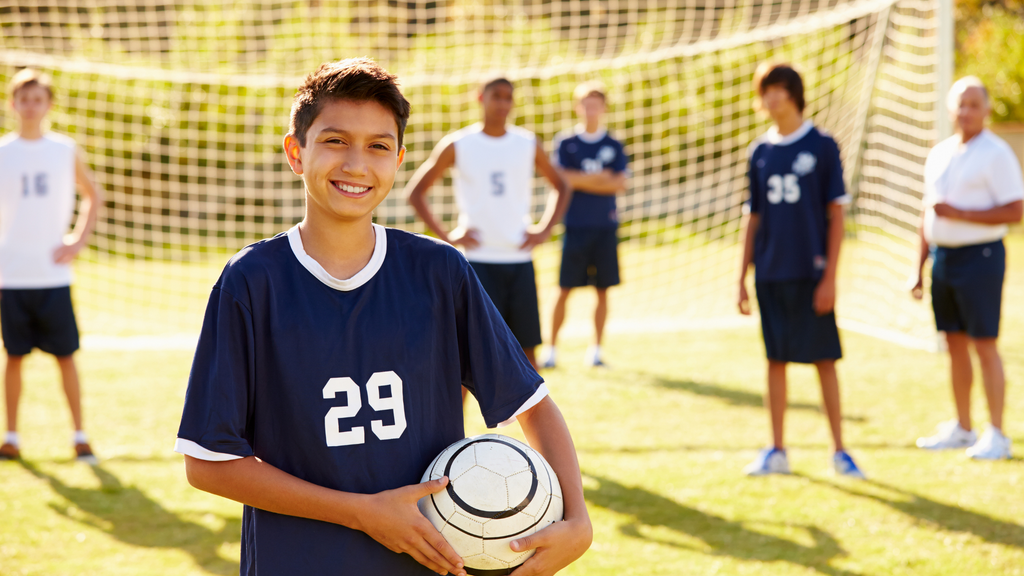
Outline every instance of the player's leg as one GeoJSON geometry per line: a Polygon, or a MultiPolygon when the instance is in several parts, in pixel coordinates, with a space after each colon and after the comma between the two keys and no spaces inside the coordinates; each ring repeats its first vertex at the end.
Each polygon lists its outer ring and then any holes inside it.
{"type": "Polygon", "coordinates": [[[597,290],[597,301],[594,314],[595,342],[592,353],[588,355],[588,363],[594,366],[604,366],[601,349],[608,311],[607,294],[607,289],[620,283],[617,250],[617,228],[594,230],[594,239],[590,256],[590,263],[593,268],[593,282],[597,290]]]}
{"type": "Polygon", "coordinates": [[[81,403],[80,383],[78,371],[75,363],[73,355],[55,357],[61,373],[63,388],[69,407],[75,431],[83,431],[83,421],[81,403]]]}
{"type": "Polygon", "coordinates": [[[3,443],[0,447],[0,459],[11,459],[20,457],[20,444],[17,432],[17,419],[22,387],[22,363],[24,356],[16,356],[8,354],[5,369],[5,391],[7,434],[3,443]]]}
{"type": "Polygon", "coordinates": [[[542,343],[539,312],[539,307],[534,266],[532,262],[505,265],[504,272],[507,276],[508,296],[508,314],[506,322],[521,346],[527,358],[535,369],[539,368],[534,350],[542,343]]]}
{"type": "Polygon", "coordinates": [[[963,332],[946,332],[947,347],[950,358],[950,369],[952,390],[958,421],[962,430],[972,431],[971,404],[971,392],[973,385],[973,369],[969,346],[970,338],[963,332]]]}
{"type": "Polygon", "coordinates": [[[1002,363],[995,338],[973,339],[974,346],[978,356],[981,370],[985,393],[989,409],[992,426],[1000,430],[1003,428],[1002,423],[1005,398],[1005,377],[1002,363]]]}
{"type": "Polygon", "coordinates": [[[558,335],[564,322],[566,310],[567,301],[572,289],[571,287],[561,287],[554,309],[552,317],[552,327],[550,344],[546,345],[541,361],[542,368],[554,368],[556,365],[556,348],[558,335]]]}
{"type": "Polygon", "coordinates": [[[784,426],[788,392],[787,387],[787,362],[769,360],[767,375],[767,393],[765,399],[765,404],[769,413],[773,447],[780,450],[784,450],[784,426]]]}
{"type": "Polygon", "coordinates": [[[22,369],[24,357],[29,354],[34,346],[34,333],[31,309],[32,305],[30,291],[8,289],[0,291],[0,329],[7,355],[4,380],[7,433],[3,443],[0,447],[0,458],[9,459],[20,457],[20,443],[17,431],[18,427],[18,414],[22,389],[22,369]]]}
{"type": "Polygon", "coordinates": [[[837,374],[834,360],[823,360],[815,363],[818,373],[821,387],[823,403],[829,424],[835,447],[835,452],[845,451],[842,438],[841,417],[841,402],[837,374]]]}

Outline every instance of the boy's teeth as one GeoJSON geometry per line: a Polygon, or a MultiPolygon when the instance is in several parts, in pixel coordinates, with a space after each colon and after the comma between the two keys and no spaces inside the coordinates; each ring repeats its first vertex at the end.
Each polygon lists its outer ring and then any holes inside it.
{"type": "Polygon", "coordinates": [[[345,191],[351,193],[361,193],[366,191],[370,188],[366,187],[358,187],[346,185],[338,183],[336,186],[345,191]]]}

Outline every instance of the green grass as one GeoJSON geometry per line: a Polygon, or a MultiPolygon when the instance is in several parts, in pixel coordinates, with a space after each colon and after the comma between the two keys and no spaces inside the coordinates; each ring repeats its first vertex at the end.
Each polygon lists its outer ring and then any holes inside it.
{"type": "MultiPolygon", "coordinates": [[[[919,575],[1024,574],[1024,462],[971,463],[960,453],[926,453],[913,448],[913,440],[952,413],[944,358],[844,331],[845,360],[839,364],[848,445],[872,480],[863,483],[828,475],[829,439],[813,370],[792,367],[787,432],[795,475],[749,480],[739,472],[768,438],[767,416],[761,406],[764,381],[763,349],[756,326],[730,330],[610,336],[606,345],[611,371],[591,371],[580,367],[585,339],[567,340],[560,350],[562,367],[545,374],[554,397],[567,417],[578,448],[595,536],[593,548],[564,574],[574,575],[735,574],[919,575]]],[[[0,575],[237,574],[241,506],[188,487],[179,457],[171,452],[191,359],[189,351],[83,351],[80,355],[87,425],[103,464],[94,468],[71,461],[70,428],[54,362],[38,353],[28,358],[21,416],[24,462],[0,462],[0,575]]],[[[1024,396],[1015,384],[1024,380],[1024,307],[1015,295],[1024,289],[1024,250],[1013,250],[1005,304],[1002,344],[1009,386],[1006,429],[1020,451],[1024,449],[1024,396]]],[[[987,421],[980,390],[975,390],[976,423],[987,421]]],[[[470,410],[468,433],[483,432],[482,420],[470,410]]],[[[582,313],[589,306],[583,297],[573,301],[582,313]]],[[[502,431],[521,437],[515,426],[502,431]]]]}

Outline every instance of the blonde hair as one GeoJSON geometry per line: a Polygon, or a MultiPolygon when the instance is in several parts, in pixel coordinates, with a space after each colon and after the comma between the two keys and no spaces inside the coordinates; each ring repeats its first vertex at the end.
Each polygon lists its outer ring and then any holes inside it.
{"type": "Polygon", "coordinates": [[[34,85],[39,86],[45,89],[52,100],[53,96],[52,81],[50,76],[36,69],[30,68],[24,68],[14,75],[8,85],[8,91],[9,97],[13,99],[17,92],[22,89],[34,85]]]}
{"type": "Polygon", "coordinates": [[[588,81],[578,85],[574,90],[573,95],[573,100],[577,103],[590,96],[595,95],[600,96],[606,103],[607,101],[606,88],[604,84],[598,81],[588,81]]]}

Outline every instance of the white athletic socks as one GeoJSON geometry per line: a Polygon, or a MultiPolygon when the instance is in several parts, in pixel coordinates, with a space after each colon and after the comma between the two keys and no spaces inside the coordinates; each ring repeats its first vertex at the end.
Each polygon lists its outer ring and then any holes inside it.
{"type": "Polygon", "coordinates": [[[4,443],[10,444],[17,448],[20,447],[20,442],[19,433],[15,432],[8,431],[6,434],[4,443]]]}
{"type": "Polygon", "coordinates": [[[72,443],[75,445],[89,443],[86,434],[81,430],[77,430],[74,434],[72,443]]]}

